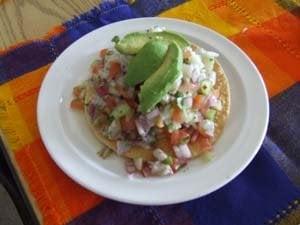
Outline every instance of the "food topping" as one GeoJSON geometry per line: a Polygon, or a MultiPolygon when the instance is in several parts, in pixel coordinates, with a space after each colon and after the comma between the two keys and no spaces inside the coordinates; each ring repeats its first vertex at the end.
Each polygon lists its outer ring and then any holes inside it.
{"type": "MultiPolygon", "coordinates": [[[[190,44],[181,36],[161,28],[156,27],[144,33],[140,32],[130,33],[122,39],[114,36],[115,48],[107,48],[100,50],[99,57],[90,66],[91,78],[73,89],[73,99],[70,106],[76,110],[85,110],[95,126],[103,136],[116,143],[116,154],[125,155],[131,148],[136,147],[152,152],[153,160],[146,160],[141,157],[126,160],[126,169],[128,173],[140,173],[144,176],[164,176],[171,175],[184,166],[192,157],[194,147],[206,151],[210,150],[215,133],[215,121],[219,112],[223,108],[219,90],[214,88],[218,77],[214,69],[215,61],[218,54],[190,44]],[[169,144],[160,145],[162,140],[169,144]]],[[[108,149],[101,153],[104,159],[112,151],[108,149]]]]}

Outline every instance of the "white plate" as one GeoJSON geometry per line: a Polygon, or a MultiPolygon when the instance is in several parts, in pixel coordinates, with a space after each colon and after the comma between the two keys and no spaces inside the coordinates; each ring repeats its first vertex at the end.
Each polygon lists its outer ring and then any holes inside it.
{"type": "Polygon", "coordinates": [[[203,196],[216,190],[230,181],[235,177],[246,167],[256,154],[265,136],[268,120],[268,98],[265,86],[260,74],[248,57],[234,44],[215,32],[204,27],[180,20],[156,18],[141,18],[114,23],[96,30],[84,36],[67,48],[55,61],[48,72],[43,82],[38,99],[38,119],[39,129],[44,143],[50,155],[61,169],[74,180],[86,188],[105,197],[125,202],[149,205],[161,205],[182,202],[203,196]],[[88,77],[88,69],[90,64],[96,56],[101,48],[106,48],[112,46],[111,40],[116,34],[121,36],[129,32],[145,30],[156,24],[184,34],[189,40],[206,48],[220,53],[219,60],[228,76],[232,97],[231,113],[223,134],[214,147],[215,158],[209,163],[199,159],[193,160],[186,169],[171,177],[157,178],[131,178],[127,176],[120,158],[114,157],[104,160],[97,156],[97,152],[101,147],[87,125],[82,114],[71,110],[69,104],[72,97],[72,88],[88,77]]]}

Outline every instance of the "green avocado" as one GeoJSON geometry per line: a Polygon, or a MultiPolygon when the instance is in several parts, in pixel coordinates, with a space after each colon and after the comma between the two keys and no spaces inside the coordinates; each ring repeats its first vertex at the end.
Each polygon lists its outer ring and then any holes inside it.
{"type": "Polygon", "coordinates": [[[140,83],[147,79],[151,74],[155,72],[162,63],[163,61],[168,48],[168,43],[164,41],[160,41],[156,40],[154,41],[150,41],[143,46],[143,47],[134,58],[130,61],[128,66],[128,70],[125,76],[125,83],[130,86],[135,86],[135,85],[140,83]]]}
{"type": "Polygon", "coordinates": [[[164,61],[160,66],[144,83],[141,88],[139,95],[140,104],[138,109],[143,113],[150,111],[156,104],[160,102],[165,95],[173,88],[174,83],[180,76],[182,72],[183,56],[182,51],[178,44],[173,42],[169,45],[164,61]]]}
{"type": "Polygon", "coordinates": [[[139,51],[148,41],[153,40],[163,40],[167,42],[171,42],[173,41],[177,43],[182,49],[190,45],[189,44],[189,43],[185,38],[178,34],[174,32],[168,31],[163,31],[161,32],[133,32],[128,34],[124,36],[124,38],[120,40],[117,36],[113,38],[113,40],[116,44],[115,43],[115,47],[120,53],[125,54],[137,54],[139,51]]]}

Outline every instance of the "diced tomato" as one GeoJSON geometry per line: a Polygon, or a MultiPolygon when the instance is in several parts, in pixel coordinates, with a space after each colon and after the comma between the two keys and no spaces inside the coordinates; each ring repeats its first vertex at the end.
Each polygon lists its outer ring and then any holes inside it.
{"type": "Polygon", "coordinates": [[[195,109],[199,109],[201,108],[203,104],[203,100],[204,96],[200,95],[196,95],[193,99],[193,108],[195,109]]]}
{"type": "Polygon", "coordinates": [[[97,75],[99,74],[101,69],[103,69],[104,65],[103,62],[102,62],[99,60],[97,60],[91,67],[91,71],[93,76],[97,75]]]}
{"type": "Polygon", "coordinates": [[[167,153],[169,153],[173,151],[173,147],[171,143],[170,142],[170,133],[167,132],[166,129],[162,129],[162,133],[161,133],[158,135],[157,136],[159,137],[156,142],[156,147],[162,149],[167,153]]]}
{"type": "Polygon", "coordinates": [[[137,102],[132,99],[125,99],[125,100],[130,107],[134,109],[136,109],[138,106],[138,104],[136,103],[137,102]]]}
{"type": "Polygon", "coordinates": [[[200,134],[199,133],[197,130],[194,130],[191,136],[191,143],[195,143],[197,141],[200,134]]]}
{"type": "Polygon", "coordinates": [[[100,57],[103,58],[104,58],[108,50],[108,49],[105,48],[101,50],[100,53],[100,57]]]}
{"type": "Polygon", "coordinates": [[[71,102],[70,107],[73,109],[79,110],[83,110],[84,109],[84,105],[82,101],[79,99],[73,99],[71,102]]]}
{"type": "Polygon", "coordinates": [[[178,142],[179,131],[176,131],[172,132],[170,136],[170,140],[172,145],[176,145],[178,142]]]}
{"type": "Polygon", "coordinates": [[[73,95],[77,98],[79,98],[82,90],[83,89],[79,86],[77,86],[73,88],[73,95]]]}
{"type": "Polygon", "coordinates": [[[107,86],[100,86],[96,88],[96,91],[98,95],[103,96],[108,94],[109,92],[109,90],[107,86]]]}
{"type": "Polygon", "coordinates": [[[199,123],[198,129],[200,136],[206,138],[211,138],[211,136],[205,133],[205,132],[199,123]]]}
{"type": "Polygon", "coordinates": [[[113,109],[117,104],[117,103],[114,97],[113,97],[109,95],[105,96],[104,100],[108,108],[113,109]]]}
{"type": "Polygon", "coordinates": [[[201,113],[205,114],[205,113],[208,109],[208,100],[207,102],[208,98],[206,96],[200,95],[196,95],[193,99],[193,108],[196,109],[200,110],[201,112],[201,113]]]}
{"type": "Polygon", "coordinates": [[[123,117],[122,117],[120,121],[121,123],[122,130],[127,131],[131,131],[136,129],[135,123],[133,117],[131,116],[125,116],[123,117]]]}
{"type": "Polygon", "coordinates": [[[200,149],[205,150],[211,150],[212,148],[212,140],[209,138],[207,138],[199,136],[199,137],[197,141],[199,145],[200,149]]]}
{"type": "Polygon", "coordinates": [[[189,146],[192,151],[192,152],[197,153],[202,153],[206,151],[212,150],[212,139],[210,138],[206,138],[200,135],[199,135],[198,139],[193,143],[190,143],[189,146]]]}
{"type": "Polygon", "coordinates": [[[114,79],[118,77],[117,76],[121,74],[121,64],[119,62],[115,61],[111,61],[110,63],[109,76],[110,79],[114,79]]]}
{"type": "Polygon", "coordinates": [[[208,109],[209,109],[208,105],[203,105],[205,106],[201,108],[200,111],[202,114],[202,115],[206,115],[208,109]]]}
{"type": "Polygon", "coordinates": [[[175,122],[180,123],[184,122],[184,117],[183,113],[180,108],[179,109],[176,105],[173,109],[172,116],[172,120],[175,122]]]}
{"type": "Polygon", "coordinates": [[[170,139],[172,145],[182,144],[180,143],[187,138],[191,137],[190,136],[189,133],[185,132],[187,131],[182,130],[178,130],[171,133],[171,135],[170,139]]]}
{"type": "Polygon", "coordinates": [[[207,134],[205,132],[201,127],[198,128],[199,134],[199,136],[206,138],[210,138],[211,137],[207,134]]]}

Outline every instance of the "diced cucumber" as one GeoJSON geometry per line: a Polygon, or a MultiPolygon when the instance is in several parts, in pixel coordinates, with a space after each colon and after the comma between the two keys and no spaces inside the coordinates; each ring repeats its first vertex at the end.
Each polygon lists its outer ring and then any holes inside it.
{"type": "Polygon", "coordinates": [[[216,60],[212,57],[206,56],[208,55],[203,55],[202,57],[202,61],[205,66],[206,70],[209,71],[213,70],[214,65],[215,61],[216,60]]]}
{"type": "Polygon", "coordinates": [[[208,109],[205,115],[206,119],[208,119],[214,121],[217,111],[214,109],[208,109]]]}
{"type": "Polygon", "coordinates": [[[164,164],[171,165],[173,164],[173,158],[170,156],[168,156],[163,162],[164,164]]]}
{"type": "Polygon", "coordinates": [[[211,92],[212,86],[212,82],[209,80],[203,80],[200,85],[200,89],[199,90],[200,94],[207,95],[211,92]]]}
{"type": "Polygon", "coordinates": [[[112,111],[112,116],[116,119],[118,119],[131,113],[131,108],[127,105],[129,104],[123,103],[119,105],[112,111]]]}

